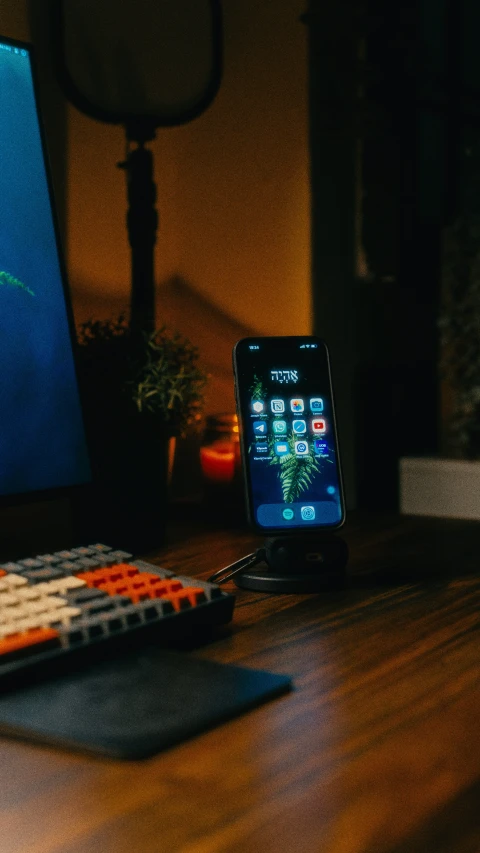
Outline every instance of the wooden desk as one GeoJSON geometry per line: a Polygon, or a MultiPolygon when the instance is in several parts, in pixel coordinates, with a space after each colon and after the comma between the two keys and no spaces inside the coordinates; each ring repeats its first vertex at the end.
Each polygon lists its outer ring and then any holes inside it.
{"type": "MultiPolygon", "coordinates": [[[[378,517],[349,521],[344,534],[351,548],[351,579],[347,589],[322,595],[278,596],[239,591],[234,621],[213,643],[194,653],[206,658],[292,674],[296,691],[146,762],[121,763],[0,739],[0,853],[254,853],[325,853],[400,853],[463,853],[480,850],[480,580],[480,524],[378,517]]],[[[182,539],[162,551],[162,564],[204,577],[245,553],[256,541],[243,532],[189,534],[183,530],[182,539]]]]}

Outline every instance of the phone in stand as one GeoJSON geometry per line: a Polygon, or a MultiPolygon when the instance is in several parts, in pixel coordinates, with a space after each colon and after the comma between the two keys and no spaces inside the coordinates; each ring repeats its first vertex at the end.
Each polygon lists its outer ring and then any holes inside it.
{"type": "Polygon", "coordinates": [[[317,337],[285,336],[241,339],[234,347],[233,362],[236,398],[246,499],[249,522],[255,530],[268,536],[317,534],[335,531],[344,524],[345,508],[328,349],[324,341],[317,337]]]}

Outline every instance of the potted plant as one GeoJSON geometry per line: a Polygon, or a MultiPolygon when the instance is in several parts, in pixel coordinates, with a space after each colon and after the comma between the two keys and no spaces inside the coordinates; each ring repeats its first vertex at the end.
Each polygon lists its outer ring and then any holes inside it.
{"type": "Polygon", "coordinates": [[[162,326],[154,332],[132,337],[127,320],[122,316],[115,319],[89,321],[79,326],[77,360],[80,385],[93,472],[93,488],[81,516],[84,524],[103,538],[110,536],[112,541],[138,551],[160,543],[164,535],[167,512],[169,459],[171,468],[173,446],[177,437],[182,436],[200,421],[206,375],[198,364],[198,350],[187,338],[162,326]]]}

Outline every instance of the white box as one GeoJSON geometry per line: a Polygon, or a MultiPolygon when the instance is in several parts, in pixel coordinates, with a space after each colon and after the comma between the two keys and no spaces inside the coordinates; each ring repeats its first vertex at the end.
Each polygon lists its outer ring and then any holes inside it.
{"type": "Polygon", "coordinates": [[[480,461],[470,461],[441,458],[407,458],[400,459],[399,467],[400,493],[400,510],[402,514],[418,515],[470,519],[480,519],[480,461]]]}

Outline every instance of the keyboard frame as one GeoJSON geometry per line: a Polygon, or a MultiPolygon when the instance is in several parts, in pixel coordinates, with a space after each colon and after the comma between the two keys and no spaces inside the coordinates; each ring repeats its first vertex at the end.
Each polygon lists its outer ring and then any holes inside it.
{"type": "MultiPolygon", "coordinates": [[[[0,664],[0,694],[30,684],[38,683],[46,679],[94,665],[97,661],[114,659],[144,645],[163,645],[170,648],[196,648],[212,637],[213,630],[232,621],[235,602],[235,594],[221,590],[217,598],[199,603],[187,609],[165,614],[155,620],[129,626],[107,636],[98,636],[71,648],[59,647],[47,649],[36,653],[31,651],[25,656],[0,664]]],[[[171,579],[185,580],[190,586],[195,581],[195,577],[178,575],[170,569],[171,579]]],[[[149,564],[153,570],[162,568],[153,563],[141,560],[144,571],[149,564]]],[[[133,558],[125,561],[134,564],[138,561],[133,558]]],[[[199,580],[199,585],[205,585],[205,581],[199,580]]],[[[206,585],[216,587],[215,583],[206,585]]]]}

